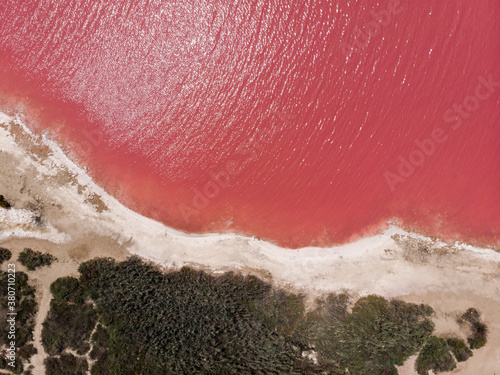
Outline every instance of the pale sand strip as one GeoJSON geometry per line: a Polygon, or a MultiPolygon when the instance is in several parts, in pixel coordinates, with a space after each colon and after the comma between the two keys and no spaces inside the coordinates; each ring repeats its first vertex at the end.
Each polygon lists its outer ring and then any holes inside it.
{"type": "MultiPolygon", "coordinates": [[[[0,113],[0,124],[14,124],[0,126],[0,193],[11,199],[15,209],[0,217],[0,242],[15,248],[22,248],[21,237],[39,241],[38,246],[47,249],[64,261],[82,261],[97,256],[114,256],[122,259],[127,251],[168,267],[193,266],[214,272],[232,270],[254,273],[289,289],[307,293],[309,300],[328,291],[347,290],[356,295],[377,294],[430,304],[437,310],[438,332],[453,332],[466,335],[455,322],[456,316],[472,305],[481,310],[491,329],[490,341],[486,347],[476,352],[473,358],[458,367],[461,374],[492,374],[500,368],[500,318],[497,312],[500,300],[500,253],[465,245],[446,246],[393,226],[380,235],[362,239],[350,244],[328,248],[283,249],[268,242],[232,234],[187,234],[167,227],[160,223],[142,216],[128,209],[94,183],[84,171],[68,159],[56,143],[44,138],[36,140],[22,122],[0,113]],[[432,251],[428,253],[398,246],[392,237],[396,234],[407,235],[414,239],[428,242],[432,251]],[[33,226],[28,212],[37,212],[43,219],[43,227],[33,226]]],[[[44,276],[37,274],[43,284],[44,276]]]]}

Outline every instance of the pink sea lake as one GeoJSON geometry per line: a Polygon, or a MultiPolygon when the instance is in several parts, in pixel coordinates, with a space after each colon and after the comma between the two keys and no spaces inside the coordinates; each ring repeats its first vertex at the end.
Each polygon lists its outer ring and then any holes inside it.
{"type": "Polygon", "coordinates": [[[497,0],[438,2],[430,0],[361,2],[340,0],[222,1],[194,0],[132,1],[66,0],[21,2],[5,0],[0,6],[0,106],[4,111],[24,113],[31,129],[55,138],[103,186],[128,207],[176,228],[193,232],[228,231],[258,236],[288,247],[341,243],[381,230],[390,219],[427,235],[499,247],[500,223],[500,4],[497,0]]]}

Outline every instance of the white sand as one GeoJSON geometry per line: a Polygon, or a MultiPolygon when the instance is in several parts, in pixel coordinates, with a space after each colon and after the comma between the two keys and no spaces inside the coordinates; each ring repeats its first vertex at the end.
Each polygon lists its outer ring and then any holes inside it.
{"type": "MultiPolygon", "coordinates": [[[[3,178],[0,182],[0,193],[13,203],[14,209],[0,215],[0,243],[19,248],[28,237],[62,259],[81,261],[100,255],[122,257],[128,252],[148,259],[167,267],[178,267],[186,265],[213,271],[238,270],[245,273],[254,273],[278,285],[307,294],[311,299],[330,291],[347,290],[356,295],[376,294],[430,304],[436,309],[437,317],[445,322],[442,333],[461,332],[454,319],[467,308],[473,306],[481,311],[491,330],[489,343],[455,371],[464,374],[492,374],[500,369],[500,318],[496,312],[500,301],[500,254],[491,250],[456,244],[451,247],[402,230],[393,226],[380,235],[366,238],[346,245],[327,248],[308,247],[295,250],[280,248],[268,242],[233,234],[213,234],[199,235],[180,232],[138,214],[128,209],[93,182],[85,172],[66,157],[57,144],[45,138],[35,139],[21,121],[0,113],[0,124],[14,124],[0,126],[0,167],[3,178]],[[421,252],[410,247],[402,248],[391,237],[396,234],[406,235],[427,243],[432,252],[421,252]],[[32,213],[37,211],[44,220],[43,228],[32,225],[32,213]],[[108,207],[104,211],[96,209],[96,197],[101,207],[108,207]],[[43,150],[38,153],[28,146],[34,145],[43,150]]],[[[412,374],[411,368],[400,373],[412,374]]]]}

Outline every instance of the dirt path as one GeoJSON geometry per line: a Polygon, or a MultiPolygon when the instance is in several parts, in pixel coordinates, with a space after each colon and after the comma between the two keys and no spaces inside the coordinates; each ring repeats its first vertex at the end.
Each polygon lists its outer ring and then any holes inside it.
{"type": "Polygon", "coordinates": [[[47,356],[44,350],[41,340],[42,323],[43,323],[45,319],[50,308],[50,299],[51,299],[49,287],[47,285],[39,284],[37,282],[37,300],[39,305],[39,309],[36,318],[35,322],[34,335],[34,343],[37,353],[31,359],[31,364],[34,366],[33,371],[33,375],[41,375],[45,374],[44,361],[47,356]]]}
{"type": "Polygon", "coordinates": [[[49,267],[35,271],[33,277],[37,290],[37,301],[39,305],[39,309],[36,316],[34,332],[34,344],[37,350],[37,354],[32,357],[31,362],[34,367],[33,372],[34,375],[44,375],[45,373],[44,361],[47,356],[44,350],[41,339],[42,329],[42,325],[50,309],[50,303],[51,299],[50,286],[57,278],[71,275],[74,276],[78,276],[77,269],[78,265],[75,261],[62,260],[54,263],[49,267]]]}
{"type": "Polygon", "coordinates": [[[50,286],[57,278],[71,275],[78,276],[78,263],[73,260],[61,257],[61,253],[62,247],[58,247],[44,241],[39,241],[31,239],[15,240],[2,244],[7,246],[12,252],[12,256],[10,262],[16,264],[16,270],[28,273],[29,283],[36,287],[36,294],[35,299],[38,305],[38,310],[35,319],[35,325],[33,333],[34,339],[34,345],[38,352],[31,359],[31,363],[34,367],[33,372],[34,375],[45,375],[44,361],[47,356],[43,348],[41,340],[42,325],[50,308],[51,295],[50,290],[50,286]],[[54,262],[48,267],[42,267],[34,271],[29,271],[17,261],[18,256],[24,247],[29,247],[44,252],[48,252],[59,258],[54,262]]]}

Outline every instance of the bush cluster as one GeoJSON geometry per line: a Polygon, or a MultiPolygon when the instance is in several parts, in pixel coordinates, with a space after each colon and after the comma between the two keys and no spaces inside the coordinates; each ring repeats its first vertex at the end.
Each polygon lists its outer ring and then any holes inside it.
{"type": "Polygon", "coordinates": [[[10,260],[12,254],[10,250],[6,248],[0,247],[0,265],[4,263],[3,262],[10,260]]]}
{"type": "Polygon", "coordinates": [[[79,355],[88,354],[93,361],[90,370],[92,375],[135,374],[331,374],[382,375],[386,374],[397,375],[396,365],[401,365],[409,356],[419,353],[417,368],[420,374],[429,370],[446,371],[457,366],[450,349],[460,362],[472,355],[465,342],[455,339],[446,340],[433,336],[432,307],[419,305],[372,295],[360,299],[350,308],[350,295],[332,294],[316,302],[318,307],[307,313],[302,296],[277,289],[255,277],[227,273],[217,277],[187,268],[165,273],[133,256],[122,263],[110,259],[96,259],[80,264],[80,278],[67,277],[56,280],[51,286],[52,295],[51,309],[43,325],[42,340],[47,352],[52,356],[46,363],[48,373],[65,373],[65,368],[84,369],[87,364],[80,363],[78,357],[67,357],[66,349],[76,350],[79,355]],[[314,353],[315,361],[309,359],[306,353],[314,353]]]}
{"type": "Polygon", "coordinates": [[[254,277],[244,277],[230,273],[220,277],[213,277],[205,273],[186,268],[179,271],[164,274],[134,257],[125,262],[119,263],[104,259],[95,260],[82,264],[80,281],[96,304],[102,326],[93,337],[93,356],[100,355],[100,359],[92,368],[92,374],[116,374],[131,373],[154,374],[237,373],[241,374],[258,373],[298,373],[303,361],[281,321],[292,321],[303,312],[303,303],[298,304],[300,311],[279,309],[280,301],[292,298],[285,294],[277,298],[269,285],[254,277]]]}
{"type": "Polygon", "coordinates": [[[0,207],[6,209],[10,209],[11,207],[10,203],[7,201],[3,195],[0,195],[0,207]]]}
{"type": "Polygon", "coordinates": [[[74,303],[80,303],[84,302],[84,296],[85,298],[84,290],[80,283],[78,279],[69,276],[59,278],[51,284],[50,289],[51,293],[56,301],[74,303]]]}
{"type": "Polygon", "coordinates": [[[471,334],[468,338],[468,344],[463,340],[459,338],[452,338],[444,339],[433,336],[428,340],[423,348],[420,352],[416,362],[416,370],[421,375],[427,375],[430,369],[435,373],[446,371],[451,371],[456,368],[456,362],[461,362],[465,361],[473,355],[472,349],[478,349],[486,344],[488,330],[485,324],[481,322],[479,313],[475,308],[470,308],[459,318],[459,323],[466,322],[470,324],[471,330],[471,334]]]}
{"type": "Polygon", "coordinates": [[[474,354],[472,352],[471,350],[467,345],[464,340],[457,338],[449,338],[448,340],[447,338],[447,343],[450,349],[454,355],[457,361],[457,362],[461,362],[465,361],[474,354]]]}
{"type": "Polygon", "coordinates": [[[50,357],[45,360],[46,375],[86,375],[88,370],[88,364],[85,358],[77,357],[70,353],[64,353],[57,357],[50,357]]]}
{"type": "Polygon", "coordinates": [[[427,375],[430,369],[436,373],[446,371],[453,371],[456,367],[456,362],[450,352],[450,349],[445,339],[439,338],[435,336],[431,336],[417,358],[416,365],[416,369],[419,375],[427,375]]]}
{"type": "Polygon", "coordinates": [[[315,321],[313,340],[314,345],[320,356],[320,360],[325,364],[335,364],[327,369],[333,373],[344,374],[346,368],[352,374],[398,374],[395,365],[401,365],[411,355],[416,353],[428,338],[434,329],[434,325],[430,318],[433,311],[429,306],[412,304],[397,300],[389,301],[381,297],[372,295],[359,299],[352,309],[352,313],[348,313],[348,296],[342,295],[331,295],[324,301],[320,301],[320,307],[311,317],[315,321]]]}
{"type": "MultiPolygon", "coordinates": [[[[19,374],[24,371],[32,355],[36,354],[36,350],[33,345],[33,332],[38,305],[35,301],[35,288],[28,283],[28,276],[25,272],[18,271],[15,275],[15,296],[14,301],[16,307],[14,311],[17,313],[15,326],[16,328],[15,336],[16,348],[16,366],[13,371],[14,374],[19,374]]],[[[0,314],[3,318],[0,321],[0,348],[3,350],[10,346],[10,341],[8,334],[9,326],[6,319],[8,312],[13,312],[8,310],[8,273],[0,270],[0,314]]],[[[8,366],[6,358],[2,355],[0,358],[0,369],[4,369],[13,370],[8,366]]]]}
{"type": "Polygon", "coordinates": [[[30,248],[25,248],[19,255],[18,260],[21,264],[25,266],[28,270],[32,271],[39,267],[46,266],[50,266],[52,262],[56,260],[54,256],[48,253],[42,253],[38,251],[35,251],[30,248]]]}
{"type": "Polygon", "coordinates": [[[488,329],[487,327],[481,320],[479,312],[475,308],[470,308],[462,315],[461,319],[469,323],[471,328],[471,335],[467,338],[468,342],[471,349],[478,349],[482,347],[487,343],[488,329]]]}
{"type": "Polygon", "coordinates": [[[52,284],[50,288],[54,298],[51,302],[51,307],[47,319],[43,324],[42,333],[42,343],[47,353],[52,356],[61,354],[67,348],[74,350],[81,355],[87,353],[90,349],[89,341],[91,333],[97,321],[97,314],[92,304],[84,301],[84,293],[78,279],[71,277],[64,277],[58,279],[52,284]]]}

